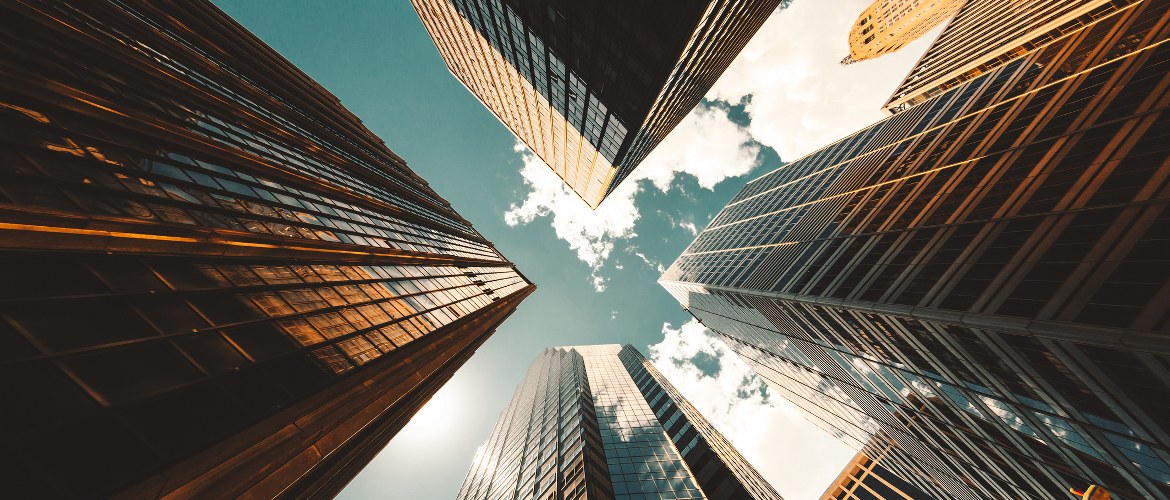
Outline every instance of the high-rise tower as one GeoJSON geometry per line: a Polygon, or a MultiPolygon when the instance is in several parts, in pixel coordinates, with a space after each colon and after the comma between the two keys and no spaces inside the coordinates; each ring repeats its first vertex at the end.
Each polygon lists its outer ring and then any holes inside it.
{"type": "Polygon", "coordinates": [[[891,447],[886,440],[877,440],[878,449],[869,449],[858,452],[821,496],[821,500],[930,500],[929,496],[883,466],[884,451],[888,451],[891,447]]]}
{"type": "Polygon", "coordinates": [[[704,324],[718,333],[779,392],[802,408],[809,418],[860,450],[876,436],[884,466],[928,494],[942,498],[1060,498],[1070,488],[1099,483],[1125,498],[1164,498],[1170,494],[1170,155],[1170,2],[1115,2],[983,74],[748,183],[662,276],[661,283],[704,324]]]}
{"type": "Polygon", "coordinates": [[[594,209],[694,107],[777,6],[787,0],[658,0],[631,2],[624,0],[411,0],[451,72],[524,143],[565,181],[565,183],[594,209]]]}
{"type": "Polygon", "coordinates": [[[165,495],[212,498],[326,495],[339,490],[490,335],[534,286],[327,91],[209,3],[202,0],[17,0],[0,4],[0,380],[0,442],[4,496],[13,498],[152,497],[165,495]]]}
{"type": "Polygon", "coordinates": [[[541,499],[549,498],[588,499],[658,498],[779,499],[779,495],[699,413],[632,345],[602,345],[548,348],[534,362],[498,420],[490,438],[479,450],[458,496],[460,500],[498,498],[541,499]]]}
{"type": "Polygon", "coordinates": [[[917,104],[971,79],[991,71],[1012,60],[1069,33],[1081,29],[1084,24],[1141,0],[966,0],[947,26],[898,87],[885,105],[888,111],[895,112],[917,104]]]}
{"type": "Polygon", "coordinates": [[[848,36],[850,53],[841,63],[850,64],[858,61],[872,59],[894,52],[909,44],[952,17],[964,4],[965,0],[876,0],[862,12],[854,23],[848,36]]]}

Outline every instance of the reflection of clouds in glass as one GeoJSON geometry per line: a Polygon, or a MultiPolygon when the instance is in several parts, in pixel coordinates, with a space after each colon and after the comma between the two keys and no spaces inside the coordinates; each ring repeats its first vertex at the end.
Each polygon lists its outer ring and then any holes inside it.
{"type": "Polygon", "coordinates": [[[1025,423],[1021,417],[1009,408],[1002,402],[996,399],[980,395],[978,397],[988,408],[991,412],[1003,421],[1008,424],[1011,428],[1043,443],[1044,441],[1038,433],[1025,423]]]}
{"type": "Polygon", "coordinates": [[[959,408],[984,420],[988,420],[981,410],[955,387],[947,383],[936,382],[936,384],[945,396],[956,404],[959,408]]]}
{"type": "Polygon", "coordinates": [[[908,388],[904,388],[904,392],[903,396],[908,396],[912,389],[920,397],[924,399],[932,399],[937,397],[937,393],[932,385],[929,384],[916,374],[906,369],[906,365],[899,363],[894,363],[895,366],[901,369],[899,373],[911,384],[908,388]]]}
{"type": "Polygon", "coordinates": [[[1166,484],[1170,484],[1170,465],[1156,456],[1154,451],[1142,444],[1135,441],[1107,433],[1106,437],[1121,450],[1142,473],[1149,477],[1166,484]]]}
{"type": "Polygon", "coordinates": [[[619,357],[620,345],[573,347],[582,357],[588,373],[590,392],[593,398],[602,444],[616,494],[621,498],[625,494],[647,493],[655,497],[672,498],[688,498],[699,491],[677,451],[648,403],[619,357]],[[670,478],[679,479],[678,484],[672,484],[670,478]]]}
{"type": "Polygon", "coordinates": [[[851,359],[850,364],[856,369],[862,373],[867,375],[873,373],[873,369],[860,357],[855,357],[851,359]]]}

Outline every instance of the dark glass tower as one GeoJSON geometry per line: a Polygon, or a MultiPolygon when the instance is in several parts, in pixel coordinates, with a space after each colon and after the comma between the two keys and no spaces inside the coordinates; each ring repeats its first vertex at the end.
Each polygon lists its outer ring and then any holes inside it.
{"type": "Polygon", "coordinates": [[[488,337],[534,287],[507,260],[325,90],[205,0],[97,0],[81,2],[17,0],[0,5],[0,376],[0,473],[6,498],[156,497],[319,496],[337,492],[488,337]]]}
{"type": "Polygon", "coordinates": [[[984,74],[750,182],[707,227],[662,277],[661,283],[704,324],[716,331],[782,394],[802,408],[809,418],[860,450],[877,434],[885,466],[928,494],[942,498],[1060,498],[1068,488],[1100,483],[1124,498],[1164,498],[1170,494],[1170,157],[1170,2],[1138,1],[1079,19],[1077,24],[984,74]]]}
{"type": "Polygon", "coordinates": [[[451,72],[522,141],[593,208],[597,206],[695,106],[777,6],[788,0],[638,0],[411,0],[451,72]]]}
{"type": "Polygon", "coordinates": [[[645,498],[780,499],[779,495],[634,347],[629,344],[548,348],[536,359],[498,420],[489,440],[479,448],[458,499],[516,498],[521,499],[640,499],[645,498]]]}

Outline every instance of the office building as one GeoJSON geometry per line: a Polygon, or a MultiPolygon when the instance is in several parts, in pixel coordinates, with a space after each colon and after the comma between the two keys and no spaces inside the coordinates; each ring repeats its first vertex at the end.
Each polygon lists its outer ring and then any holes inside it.
{"type": "Polygon", "coordinates": [[[749,182],[662,276],[661,284],[816,423],[859,450],[875,436],[891,445],[882,466],[932,496],[942,498],[1062,498],[1069,488],[1100,484],[1122,498],[1163,498],[1170,494],[1170,299],[1170,140],[1170,15],[1168,2],[1113,2],[1117,8],[960,85],[749,182]]]}
{"type": "Polygon", "coordinates": [[[655,0],[651,1],[597,0],[582,2],[559,0],[412,0],[415,9],[449,69],[490,111],[590,206],[596,208],[693,108],[768,17],[784,0],[655,0]]]}
{"type": "Polygon", "coordinates": [[[322,87],[205,0],[18,0],[0,5],[0,341],[0,478],[7,498],[324,496],[337,492],[389,440],[534,288],[500,253],[322,87]]]}
{"type": "Polygon", "coordinates": [[[930,500],[930,496],[924,493],[882,466],[882,457],[890,447],[885,440],[875,440],[876,449],[859,451],[822,495],[820,500],[930,500]]]}
{"type": "Polygon", "coordinates": [[[535,360],[498,420],[489,440],[480,447],[458,496],[460,500],[507,498],[530,499],[563,498],[615,499],[659,498],[780,499],[779,495],[667,380],[631,344],[548,348],[535,360]]]}
{"type": "Polygon", "coordinates": [[[1056,39],[1083,28],[1085,24],[1142,0],[966,0],[939,36],[894,92],[883,108],[892,113],[903,110],[994,69],[1056,39]]]}
{"type": "Polygon", "coordinates": [[[849,34],[850,55],[843,60],[841,64],[849,64],[859,61],[873,59],[898,50],[929,32],[937,26],[949,20],[963,5],[966,0],[875,0],[855,21],[849,34]]]}

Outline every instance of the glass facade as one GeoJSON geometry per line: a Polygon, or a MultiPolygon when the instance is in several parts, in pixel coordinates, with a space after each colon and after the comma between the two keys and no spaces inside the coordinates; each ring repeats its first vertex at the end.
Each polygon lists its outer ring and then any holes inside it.
{"type": "Polygon", "coordinates": [[[47,0],[10,3],[0,7],[0,309],[0,439],[6,455],[0,476],[14,497],[152,496],[173,495],[224,497],[241,495],[322,494],[338,491],[534,288],[515,267],[326,91],[208,2],[108,0],[81,3],[47,0]]]}
{"type": "Polygon", "coordinates": [[[497,423],[491,437],[478,451],[458,499],[501,498],[613,498],[622,499],[693,498],[744,499],[780,497],[715,429],[687,402],[637,350],[628,344],[549,348],[533,364],[497,423]]]}
{"type": "Polygon", "coordinates": [[[575,2],[556,0],[411,0],[451,72],[522,141],[592,207],[596,207],[694,107],[736,55],[782,0],[754,0],[739,2],[693,0],[632,3],[614,0],[575,2]]]}
{"type": "Polygon", "coordinates": [[[912,485],[883,466],[884,455],[891,449],[886,440],[875,440],[874,446],[860,452],[847,464],[839,476],[821,496],[821,500],[929,500],[933,498],[912,485]]]}
{"type": "Polygon", "coordinates": [[[960,14],[955,16],[895,91],[884,107],[891,112],[898,112],[990,71],[1005,63],[1082,27],[1086,22],[1142,0],[1034,0],[1023,2],[1012,0],[964,0],[960,14]]]}
{"type": "Polygon", "coordinates": [[[1169,259],[1170,147],[1166,142],[1170,17],[1166,2],[1113,2],[1113,8],[982,75],[752,181],[723,209],[662,277],[663,286],[816,423],[859,450],[872,441],[885,448],[883,466],[932,497],[947,498],[1045,498],[1063,495],[1067,488],[1099,483],[1124,498],[1163,498],[1170,494],[1170,358],[1169,259]]]}

